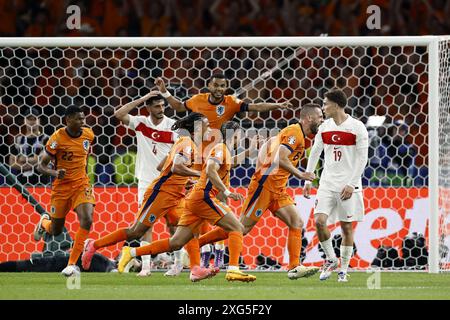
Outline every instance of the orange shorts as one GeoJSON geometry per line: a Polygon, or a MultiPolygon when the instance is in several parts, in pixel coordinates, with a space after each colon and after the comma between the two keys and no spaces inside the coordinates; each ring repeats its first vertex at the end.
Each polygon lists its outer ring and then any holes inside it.
{"type": "Polygon", "coordinates": [[[214,225],[227,214],[232,212],[228,205],[215,198],[207,198],[209,199],[195,200],[186,200],[185,205],[185,209],[183,214],[178,224],[180,226],[187,226],[191,229],[194,234],[199,233],[201,225],[205,222],[207,222],[212,225],[214,225]]]}
{"type": "Polygon", "coordinates": [[[273,213],[284,207],[291,205],[295,205],[295,203],[285,190],[282,194],[276,194],[266,189],[261,185],[257,182],[252,181],[249,186],[248,191],[248,195],[243,205],[242,210],[242,215],[253,220],[253,221],[258,222],[266,210],[269,210],[273,213]]]}
{"type": "Polygon", "coordinates": [[[151,228],[155,222],[161,217],[165,217],[168,212],[177,208],[181,200],[181,199],[163,191],[159,190],[148,189],[145,193],[143,201],[137,215],[137,221],[151,228]]]}
{"type": "Polygon", "coordinates": [[[64,219],[71,209],[75,209],[81,204],[86,203],[90,203],[95,205],[95,198],[93,192],[92,186],[87,182],[75,184],[73,183],[61,184],[52,188],[51,195],[51,207],[50,214],[52,218],[60,219],[64,219]]]}
{"type": "Polygon", "coordinates": [[[169,209],[165,217],[167,221],[167,224],[174,226],[176,226],[178,223],[184,211],[185,205],[185,200],[183,197],[176,208],[169,209]]]}

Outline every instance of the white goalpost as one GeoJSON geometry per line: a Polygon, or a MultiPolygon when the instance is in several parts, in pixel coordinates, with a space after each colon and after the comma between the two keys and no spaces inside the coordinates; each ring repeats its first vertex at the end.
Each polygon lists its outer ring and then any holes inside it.
{"type": "MultiPolygon", "coordinates": [[[[294,120],[302,104],[321,101],[324,92],[336,86],[344,89],[349,97],[349,112],[370,126],[372,144],[364,180],[367,221],[356,226],[355,233],[356,251],[350,265],[356,270],[364,270],[378,262],[380,268],[390,270],[421,270],[434,273],[450,271],[450,125],[450,37],[434,36],[412,36],[408,37],[225,37],[85,38],[0,38],[0,118],[4,129],[3,148],[9,152],[2,156],[2,163],[8,164],[8,155],[15,152],[15,137],[20,134],[21,113],[32,106],[41,110],[41,124],[45,133],[49,135],[62,125],[61,108],[73,103],[87,108],[87,125],[94,127],[98,142],[90,163],[90,175],[99,203],[93,226],[93,238],[132,222],[137,208],[135,180],[126,178],[134,173],[134,163],[125,163],[124,156],[135,154],[134,142],[126,130],[113,119],[111,110],[148,92],[153,86],[153,79],[162,76],[175,96],[182,100],[204,89],[208,78],[216,70],[222,70],[230,81],[231,90],[242,99],[252,101],[291,101],[296,109],[290,111],[239,115],[238,120],[245,129],[281,129],[294,120]],[[382,123],[372,126],[368,120],[376,116],[384,118],[382,123]],[[418,244],[424,236],[427,246],[418,244]]],[[[22,257],[41,248],[31,240],[32,227],[39,217],[31,213],[30,206],[4,181],[0,181],[0,261],[22,257]]],[[[284,265],[287,229],[267,212],[256,229],[244,239],[244,261],[252,269],[275,270],[265,259],[270,258],[284,265]]],[[[311,220],[313,202],[301,196],[301,184],[294,179],[290,181],[289,189],[305,222],[303,263],[321,265],[321,253],[311,220]]],[[[232,186],[244,194],[253,170],[253,165],[244,165],[232,172],[232,186]]],[[[49,208],[49,183],[29,183],[26,187],[44,207],[49,208]]],[[[168,233],[161,222],[155,229],[156,237],[166,237],[168,233]]],[[[118,253],[118,246],[101,252],[111,257],[118,253]]],[[[339,226],[334,225],[331,232],[338,242],[339,226]]],[[[181,116],[168,109],[166,114],[175,118],[181,116]]],[[[68,219],[68,230],[75,223],[75,219],[68,219]]]]}

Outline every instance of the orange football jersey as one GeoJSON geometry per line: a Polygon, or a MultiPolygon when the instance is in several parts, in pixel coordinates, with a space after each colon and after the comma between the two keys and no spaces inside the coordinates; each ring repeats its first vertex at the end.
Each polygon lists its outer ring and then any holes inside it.
{"type": "Polygon", "coordinates": [[[185,107],[190,110],[194,112],[202,114],[208,118],[211,128],[216,129],[220,129],[221,125],[225,122],[230,120],[234,117],[236,113],[243,111],[248,111],[248,104],[237,98],[231,95],[225,95],[221,103],[215,104],[211,103],[209,99],[211,93],[200,93],[202,94],[197,94],[192,97],[184,102],[185,107]]]}
{"type": "Polygon", "coordinates": [[[289,149],[291,152],[289,159],[294,166],[297,167],[300,160],[304,153],[305,147],[305,137],[300,124],[298,123],[289,126],[280,131],[277,136],[270,139],[262,148],[258,157],[257,167],[254,175],[251,179],[255,179],[267,189],[274,193],[281,194],[286,187],[290,174],[289,172],[279,167],[276,155],[281,145],[282,145],[289,149]]]}
{"type": "Polygon", "coordinates": [[[66,173],[64,179],[55,179],[52,186],[75,182],[82,180],[90,181],[87,175],[87,159],[91,145],[94,139],[94,132],[89,128],[82,128],[82,134],[78,137],[73,137],[69,135],[65,128],[61,128],[56,131],[49,139],[45,147],[46,152],[54,157],[54,162],[56,170],[65,169],[66,173]]]}
{"type": "Polygon", "coordinates": [[[208,160],[212,160],[216,162],[220,165],[218,172],[220,178],[228,189],[230,185],[231,156],[231,154],[227,147],[224,143],[220,143],[215,146],[211,151],[211,152],[204,162],[200,178],[187,198],[187,199],[192,200],[200,200],[206,197],[214,198],[219,192],[212,184],[207,176],[206,167],[208,160]]]}
{"type": "Polygon", "coordinates": [[[174,159],[177,154],[183,157],[186,161],[186,165],[191,168],[194,164],[195,156],[197,151],[194,143],[190,137],[184,136],[178,139],[171,149],[160,174],[149,187],[149,189],[164,191],[177,197],[184,197],[184,188],[189,177],[175,174],[171,171],[174,159]]]}

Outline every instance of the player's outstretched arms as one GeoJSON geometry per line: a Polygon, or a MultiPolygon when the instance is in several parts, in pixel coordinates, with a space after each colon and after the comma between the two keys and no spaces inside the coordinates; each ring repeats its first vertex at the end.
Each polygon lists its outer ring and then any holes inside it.
{"type": "Polygon", "coordinates": [[[142,103],[146,101],[146,100],[159,94],[159,92],[157,91],[151,91],[148,93],[140,98],[130,102],[120,107],[114,112],[114,116],[119,120],[126,125],[129,125],[130,121],[129,113],[135,108],[142,103]]]}
{"type": "Polygon", "coordinates": [[[49,168],[48,165],[52,159],[53,158],[49,155],[44,153],[42,156],[38,166],[39,171],[45,175],[47,175],[55,177],[59,179],[63,179],[66,173],[65,169],[54,170],[49,168]]]}
{"type": "Polygon", "coordinates": [[[161,77],[157,77],[154,82],[162,96],[167,100],[171,108],[178,112],[182,112],[186,111],[186,109],[183,103],[177,99],[173,97],[167,89],[165,85],[164,81],[161,77]]]}
{"type": "Polygon", "coordinates": [[[248,111],[264,112],[274,110],[285,110],[289,108],[292,108],[292,104],[288,101],[284,101],[286,102],[278,103],[253,103],[249,104],[248,109],[248,111]]]}

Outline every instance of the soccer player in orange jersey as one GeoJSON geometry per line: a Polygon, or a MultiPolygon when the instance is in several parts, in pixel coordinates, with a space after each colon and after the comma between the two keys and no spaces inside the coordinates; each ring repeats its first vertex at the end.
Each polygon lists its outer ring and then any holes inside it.
{"type": "Polygon", "coordinates": [[[79,219],[80,227],[76,233],[74,242],[67,266],[61,273],[66,276],[78,275],[80,271],[76,263],[83,249],[84,243],[88,236],[91,226],[95,201],[86,171],[87,159],[94,137],[92,130],[84,127],[85,116],[80,108],[76,106],[69,106],[65,113],[66,127],[58,130],[50,137],[45,147],[46,152],[42,157],[39,164],[39,169],[43,174],[55,177],[52,185],[50,218],[47,214],[42,215],[34,231],[34,237],[36,241],[40,240],[45,232],[51,235],[58,235],[62,232],[68,212],[73,208],[79,219]],[[53,161],[55,169],[48,168],[48,164],[53,161]]]}
{"type": "MultiPolygon", "coordinates": [[[[320,269],[316,267],[306,267],[300,265],[301,233],[303,222],[295,207],[295,203],[285,190],[290,174],[302,180],[313,180],[315,177],[313,173],[302,173],[297,167],[300,159],[304,153],[306,136],[317,133],[318,128],[323,121],[323,115],[320,105],[308,104],[301,109],[299,123],[291,125],[285,128],[275,137],[268,140],[259,151],[257,166],[248,189],[248,194],[243,206],[240,220],[244,226],[244,235],[250,232],[263,215],[265,211],[269,210],[289,227],[288,240],[289,264],[288,278],[293,279],[311,276],[320,269]]],[[[228,236],[222,230],[217,228],[199,238],[199,246],[224,239],[228,236]]]]}
{"type": "MultiPolygon", "coordinates": [[[[223,124],[221,130],[224,141],[215,145],[205,160],[200,178],[192,191],[185,200],[185,210],[179,222],[175,235],[168,239],[160,240],[146,246],[137,248],[124,247],[118,267],[119,272],[123,271],[127,263],[134,257],[149,254],[156,254],[176,250],[180,248],[194,237],[202,223],[206,221],[213,225],[217,225],[227,236],[229,243],[230,259],[226,279],[230,281],[242,281],[247,282],[254,281],[256,277],[240,271],[238,262],[243,244],[242,240],[244,227],[235,216],[229,206],[219,199],[231,198],[242,202],[243,195],[228,191],[230,180],[230,170],[234,160],[230,152],[235,149],[240,138],[241,130],[236,122],[229,121],[223,124]]],[[[198,281],[207,277],[193,277],[191,272],[191,281],[198,281]]],[[[211,275],[215,275],[217,270],[212,269],[211,275]]]]}
{"type": "Polygon", "coordinates": [[[292,106],[289,102],[277,103],[247,103],[231,95],[225,95],[229,84],[227,79],[223,73],[214,73],[209,80],[207,89],[210,93],[201,93],[195,95],[183,102],[179,101],[168,92],[162,78],[156,78],[155,83],[164,98],[166,98],[170,105],[174,110],[179,112],[190,111],[201,113],[207,117],[210,123],[211,128],[216,129],[220,129],[223,123],[229,121],[239,112],[247,112],[251,111],[260,112],[264,112],[278,109],[283,110],[292,106]]]}
{"type": "MultiPolygon", "coordinates": [[[[229,87],[229,81],[223,73],[215,72],[209,80],[207,88],[209,92],[196,94],[183,102],[172,96],[166,88],[163,78],[156,78],[155,83],[164,98],[166,98],[169,104],[174,110],[179,112],[190,111],[197,112],[205,115],[208,119],[212,129],[220,129],[223,123],[232,120],[235,115],[240,112],[264,112],[278,109],[283,110],[292,107],[291,103],[287,101],[280,103],[268,103],[264,102],[258,103],[248,103],[243,101],[232,95],[225,94],[229,87]]],[[[224,262],[217,258],[223,258],[224,247],[223,244],[216,244],[215,257],[215,265],[219,266],[224,262]]],[[[202,153],[205,158],[208,155],[214,145],[214,141],[206,141],[202,146],[202,153]]],[[[208,248],[203,247],[202,250],[202,259],[206,265],[209,261],[209,252],[203,250],[208,248]]],[[[208,230],[208,225],[201,228],[201,234],[208,230]]]]}
{"type": "MultiPolygon", "coordinates": [[[[194,136],[204,137],[209,129],[209,123],[206,117],[198,113],[191,113],[186,117],[176,122],[171,130],[180,130],[180,137],[171,149],[158,178],[154,180],[145,193],[143,202],[139,209],[138,215],[135,224],[130,228],[122,228],[95,241],[90,239],[86,243],[85,249],[82,256],[82,265],[84,269],[89,269],[92,257],[97,249],[113,245],[121,241],[138,239],[144,235],[154,224],[158,219],[165,216],[168,212],[177,208],[184,197],[185,187],[189,177],[200,176],[200,172],[191,168],[196,161],[197,151],[196,153],[197,146],[193,140],[194,136]]],[[[209,275],[209,271],[200,269],[198,240],[195,239],[185,247],[191,257],[199,257],[191,267],[192,273],[199,273],[209,275]]]]}

